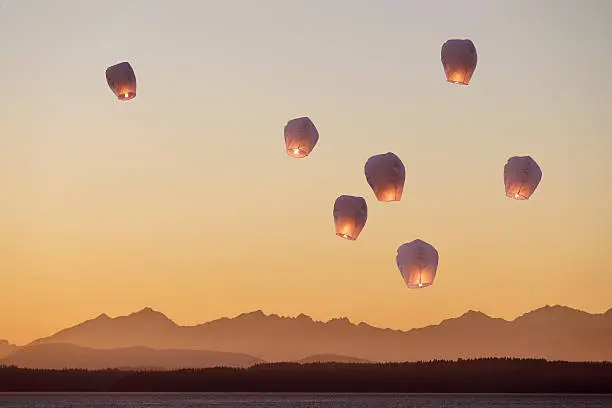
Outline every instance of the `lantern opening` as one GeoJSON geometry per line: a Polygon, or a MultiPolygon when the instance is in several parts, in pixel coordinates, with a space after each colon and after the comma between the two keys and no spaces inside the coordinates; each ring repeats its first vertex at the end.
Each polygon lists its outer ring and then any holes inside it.
{"type": "Polygon", "coordinates": [[[357,226],[355,224],[353,220],[343,219],[345,220],[339,220],[335,221],[336,231],[336,235],[340,237],[354,242],[359,234],[357,230],[357,226]]]}
{"type": "Polygon", "coordinates": [[[447,76],[447,82],[448,82],[455,84],[467,86],[470,82],[466,80],[467,74],[464,72],[460,71],[456,71],[454,72],[450,72],[447,76]]]}
{"type": "Polygon", "coordinates": [[[125,101],[133,99],[136,96],[136,92],[122,92],[118,94],[118,99],[121,100],[125,101]]]}
{"type": "Polygon", "coordinates": [[[517,200],[529,200],[530,196],[530,195],[528,192],[527,194],[523,193],[520,191],[513,193],[511,191],[506,194],[507,197],[517,200]]]}
{"type": "Polygon", "coordinates": [[[401,201],[402,195],[402,190],[397,191],[396,187],[394,185],[388,187],[384,189],[379,190],[376,194],[378,201],[385,202],[390,202],[401,201]]]}
{"type": "Polygon", "coordinates": [[[432,282],[425,282],[416,284],[412,283],[406,282],[407,287],[410,289],[418,289],[425,288],[432,285],[434,283],[432,282]]]}
{"type": "Polygon", "coordinates": [[[298,148],[288,148],[287,151],[287,153],[291,156],[295,158],[303,158],[307,156],[308,154],[309,153],[305,150],[298,148]]]}
{"type": "Polygon", "coordinates": [[[340,237],[351,241],[355,241],[355,237],[354,239],[350,234],[346,233],[338,232],[335,234],[340,237]]]}

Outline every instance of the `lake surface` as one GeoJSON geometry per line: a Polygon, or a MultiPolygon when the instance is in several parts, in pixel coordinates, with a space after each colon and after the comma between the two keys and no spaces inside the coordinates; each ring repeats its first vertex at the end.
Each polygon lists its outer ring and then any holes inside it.
{"type": "Polygon", "coordinates": [[[373,394],[369,395],[357,394],[243,394],[239,393],[219,394],[212,393],[200,394],[77,394],[64,393],[60,394],[0,394],[0,407],[13,408],[21,407],[36,408],[90,408],[94,407],[133,408],[150,407],[161,408],[204,407],[227,408],[249,407],[266,408],[484,408],[505,408],[513,407],[536,408],[612,408],[612,395],[554,395],[442,394],[373,394]]]}

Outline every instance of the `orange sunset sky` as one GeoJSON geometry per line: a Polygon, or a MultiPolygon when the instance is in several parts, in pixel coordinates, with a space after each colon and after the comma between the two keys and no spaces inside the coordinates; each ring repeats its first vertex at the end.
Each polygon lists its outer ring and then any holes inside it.
{"type": "Polygon", "coordinates": [[[183,325],[259,309],[283,315],[308,314],[321,321],[340,316],[376,325],[403,329],[431,324],[474,308],[507,319],[546,304],[562,304],[598,313],[612,307],[612,80],[612,2],[605,0],[468,0],[460,1],[325,0],[161,1],[3,0],[0,10],[0,336],[19,345],[105,312],[114,317],[151,306],[183,325]],[[423,290],[407,290],[395,263],[396,247],[419,237],[438,249],[441,258],[435,284],[423,290]],[[362,171],[367,157],[389,151],[396,153],[406,165],[404,200],[396,203],[377,203],[362,171]],[[478,66],[468,87],[446,83],[440,59],[440,45],[449,38],[472,38],[478,51],[478,66]],[[543,179],[530,201],[514,201],[504,195],[503,165],[513,155],[531,155],[543,169],[543,179]],[[340,194],[364,195],[369,205],[369,219],[359,239],[352,243],[334,235],[332,206],[340,194]],[[288,119],[309,115],[319,130],[320,140],[309,158],[294,160],[284,152],[283,128],[288,119]],[[132,63],[138,80],[138,96],[130,102],[118,102],[106,84],[104,69],[123,60],[132,63]]]}

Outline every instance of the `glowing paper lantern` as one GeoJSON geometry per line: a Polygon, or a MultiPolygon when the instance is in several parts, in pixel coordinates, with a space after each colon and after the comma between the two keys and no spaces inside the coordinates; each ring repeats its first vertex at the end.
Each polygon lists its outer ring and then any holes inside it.
{"type": "Polygon", "coordinates": [[[504,167],[504,179],[506,196],[518,200],[528,200],[535,191],[541,180],[542,176],[542,172],[538,164],[529,156],[514,156],[508,160],[504,167]]]}
{"type": "Polygon", "coordinates": [[[289,121],[284,128],[284,135],[287,154],[295,158],[303,158],[307,156],[311,153],[318,141],[319,137],[318,131],[312,121],[307,117],[300,117],[289,121]]]}
{"type": "Polygon", "coordinates": [[[376,155],[369,158],[365,163],[364,170],[367,181],[379,201],[387,202],[394,201],[400,201],[402,197],[406,174],[405,173],[405,168],[401,160],[394,153],[388,152],[388,153],[376,155]]]}
{"type": "Polygon", "coordinates": [[[135,74],[131,66],[128,62],[123,62],[107,68],[106,71],[106,77],[108,85],[112,91],[117,97],[119,100],[126,101],[135,98],[137,84],[135,74]]]}
{"type": "Polygon", "coordinates": [[[402,276],[408,288],[413,289],[423,288],[433,284],[436,274],[439,256],[437,250],[431,245],[419,239],[413,241],[402,245],[397,249],[396,262],[402,276]]]}
{"type": "Polygon", "coordinates": [[[441,59],[448,82],[464,85],[468,85],[476,68],[477,62],[477,54],[476,49],[472,41],[468,39],[461,40],[459,39],[452,39],[447,41],[442,45],[441,54],[441,59]]]}
{"type": "Polygon", "coordinates": [[[367,220],[367,205],[365,199],[362,197],[346,195],[341,195],[335,200],[333,212],[336,235],[352,241],[356,240],[364,227],[367,220]]]}

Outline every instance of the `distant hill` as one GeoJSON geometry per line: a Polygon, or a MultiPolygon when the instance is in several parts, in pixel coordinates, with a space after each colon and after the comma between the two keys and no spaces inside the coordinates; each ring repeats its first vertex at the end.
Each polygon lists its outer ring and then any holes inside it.
{"type": "Polygon", "coordinates": [[[315,321],[302,313],[296,317],[283,317],[258,311],[242,314],[233,318],[223,318],[194,326],[179,326],[161,313],[148,308],[126,316],[111,318],[104,314],[75,326],[63,330],[49,337],[37,340],[31,344],[68,343],[98,349],[112,349],[137,346],[159,349],[208,350],[243,353],[270,361],[297,361],[315,355],[339,355],[374,361],[406,361],[490,357],[542,358],[552,360],[583,361],[612,361],[612,310],[599,314],[592,314],[563,306],[547,306],[524,314],[511,321],[490,317],[481,312],[469,311],[458,317],[444,320],[440,324],[404,331],[378,328],[364,323],[354,324],[344,317],[326,322],[315,321]]]}
{"type": "Polygon", "coordinates": [[[324,354],[320,355],[315,355],[304,358],[298,361],[302,364],[319,363],[326,363],[330,362],[337,363],[358,363],[362,364],[367,363],[372,363],[371,361],[363,359],[348,356],[338,355],[327,355],[324,354]]]}
{"type": "Polygon", "coordinates": [[[25,368],[60,369],[68,368],[93,370],[98,369],[114,368],[126,370],[131,369],[158,369],[205,368],[218,366],[237,367],[247,367],[264,361],[244,354],[239,354],[197,350],[155,350],[143,347],[132,347],[108,350],[98,350],[70,344],[40,344],[22,348],[1,360],[0,364],[8,366],[12,365],[25,368]]]}
{"type": "Polygon", "coordinates": [[[4,340],[0,340],[0,360],[5,357],[14,352],[18,349],[18,346],[9,343],[8,341],[4,340]]]}

